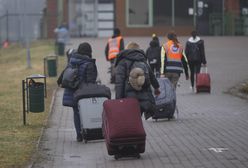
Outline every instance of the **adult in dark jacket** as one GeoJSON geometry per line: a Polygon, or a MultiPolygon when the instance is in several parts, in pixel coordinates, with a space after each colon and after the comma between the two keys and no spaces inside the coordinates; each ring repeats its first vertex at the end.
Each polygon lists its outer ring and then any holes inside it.
{"type": "Polygon", "coordinates": [[[159,44],[159,41],[155,39],[152,39],[151,43],[150,41],[150,45],[149,47],[146,51],[146,56],[148,60],[148,62],[153,72],[157,74],[155,75],[159,76],[160,72],[161,62],[161,48],[159,44]]]}
{"type": "Polygon", "coordinates": [[[207,62],[205,56],[205,54],[204,41],[198,36],[196,31],[192,31],[191,36],[186,43],[185,52],[186,57],[187,57],[190,70],[190,74],[191,84],[192,89],[194,92],[194,79],[196,74],[200,72],[201,66],[206,66],[207,62]]]}
{"type": "MultiPolygon", "coordinates": [[[[95,83],[97,78],[97,68],[95,63],[95,59],[92,59],[92,51],[91,47],[89,43],[84,42],[80,44],[78,48],[77,53],[75,53],[70,57],[69,64],[76,65],[74,64],[80,65],[79,68],[79,72],[80,76],[79,77],[82,84],[82,82],[89,83],[95,83]]],[[[63,105],[69,106],[73,108],[74,114],[74,123],[77,136],[77,141],[82,141],[81,126],[78,107],[77,104],[74,103],[73,99],[73,95],[76,90],[77,89],[73,89],[65,88],[63,98],[63,105]]]]}
{"type": "Polygon", "coordinates": [[[118,55],[115,66],[116,66],[116,78],[115,87],[116,95],[116,99],[129,97],[133,97],[138,99],[140,103],[141,111],[141,112],[145,114],[145,118],[147,119],[153,115],[155,102],[150,85],[148,86],[143,87],[140,91],[135,90],[130,84],[128,80],[130,70],[133,62],[136,61],[142,61],[146,63],[149,70],[149,74],[150,82],[154,89],[154,94],[156,95],[160,94],[159,88],[159,84],[148,64],[146,62],[146,58],[145,53],[141,50],[139,48],[138,44],[134,43],[130,43],[127,47],[127,49],[123,51],[118,55]]]}

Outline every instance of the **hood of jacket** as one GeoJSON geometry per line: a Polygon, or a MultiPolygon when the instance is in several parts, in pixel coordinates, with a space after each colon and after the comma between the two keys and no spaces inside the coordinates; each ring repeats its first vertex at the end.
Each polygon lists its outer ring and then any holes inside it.
{"type": "Polygon", "coordinates": [[[152,40],[150,43],[150,47],[159,47],[159,42],[156,40],[152,40]]]}
{"type": "Polygon", "coordinates": [[[127,49],[122,51],[118,54],[115,66],[117,66],[120,61],[124,59],[126,59],[132,61],[146,61],[147,59],[145,54],[143,50],[137,49],[127,49]]]}
{"type": "Polygon", "coordinates": [[[199,36],[196,36],[195,40],[193,37],[191,37],[187,40],[192,43],[196,43],[200,41],[201,40],[199,36]]]}
{"type": "Polygon", "coordinates": [[[86,55],[83,55],[76,53],[72,55],[70,59],[70,63],[75,64],[80,64],[86,62],[90,62],[95,63],[95,59],[93,59],[86,55]]]}

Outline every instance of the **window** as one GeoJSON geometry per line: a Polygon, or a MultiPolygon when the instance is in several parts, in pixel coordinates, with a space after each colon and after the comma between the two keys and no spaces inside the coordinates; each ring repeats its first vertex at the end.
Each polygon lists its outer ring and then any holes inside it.
{"type": "Polygon", "coordinates": [[[172,17],[171,19],[172,15],[172,1],[170,0],[157,0],[153,1],[153,12],[154,24],[155,26],[160,25],[164,25],[162,26],[166,25],[170,26],[171,25],[172,17]]]}
{"type": "Polygon", "coordinates": [[[129,26],[133,26],[142,27],[151,26],[152,21],[151,16],[152,16],[151,14],[152,0],[127,0],[126,3],[127,22],[128,27],[129,26]]]}
{"type": "Polygon", "coordinates": [[[193,15],[189,13],[190,9],[193,9],[193,1],[195,0],[174,0],[175,2],[175,24],[176,26],[187,25],[193,25],[193,15]]]}

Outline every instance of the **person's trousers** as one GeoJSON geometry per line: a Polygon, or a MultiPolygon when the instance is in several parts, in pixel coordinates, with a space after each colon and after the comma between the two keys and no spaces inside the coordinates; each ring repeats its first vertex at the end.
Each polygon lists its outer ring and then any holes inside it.
{"type": "Polygon", "coordinates": [[[156,64],[150,64],[150,66],[152,70],[156,77],[159,77],[160,75],[160,67],[156,64]]]}
{"type": "Polygon", "coordinates": [[[115,83],[115,60],[117,59],[112,59],[111,61],[110,59],[111,66],[111,70],[110,68],[111,74],[111,80],[110,78],[111,82],[111,83],[115,83]]]}
{"type": "Polygon", "coordinates": [[[192,89],[195,85],[195,78],[196,74],[200,72],[201,67],[201,63],[199,62],[190,62],[188,63],[189,65],[190,73],[190,77],[192,89]]]}
{"type": "Polygon", "coordinates": [[[180,74],[176,73],[165,73],[165,77],[167,77],[170,81],[174,87],[176,91],[177,84],[180,77],[180,74]]]}
{"type": "Polygon", "coordinates": [[[76,107],[73,107],[74,117],[74,124],[77,136],[81,135],[81,124],[79,112],[77,105],[76,107]]]}

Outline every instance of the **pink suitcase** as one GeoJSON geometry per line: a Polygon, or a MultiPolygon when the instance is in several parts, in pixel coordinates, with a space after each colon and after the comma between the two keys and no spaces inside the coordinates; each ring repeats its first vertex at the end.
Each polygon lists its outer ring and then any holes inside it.
{"type": "Polygon", "coordinates": [[[210,94],[211,90],[211,82],[210,75],[207,71],[207,66],[205,69],[205,72],[202,72],[202,71],[196,75],[196,91],[197,93],[202,92],[209,92],[210,94]]]}
{"type": "Polygon", "coordinates": [[[125,99],[108,100],[104,101],[103,106],[103,134],[105,139],[107,150],[109,155],[114,155],[116,159],[123,157],[135,157],[140,158],[140,153],[144,153],[145,149],[146,134],[142,122],[140,108],[138,100],[134,98],[123,98],[125,99]]]}

